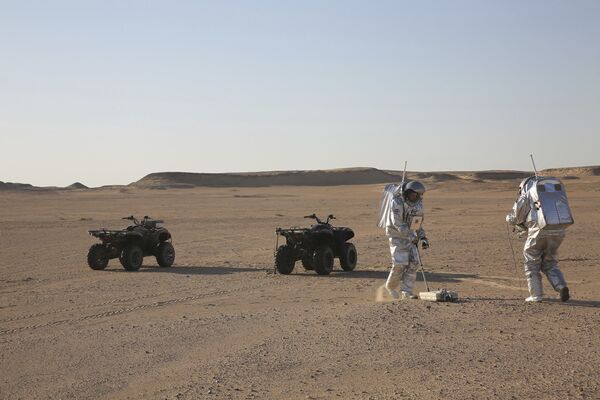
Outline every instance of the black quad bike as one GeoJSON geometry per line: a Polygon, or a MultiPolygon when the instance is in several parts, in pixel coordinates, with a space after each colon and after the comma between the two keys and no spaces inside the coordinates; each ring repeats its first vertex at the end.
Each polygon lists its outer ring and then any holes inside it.
{"type": "Polygon", "coordinates": [[[336,218],[330,214],[325,222],[321,221],[316,214],[303,217],[316,220],[316,223],[309,228],[292,228],[288,229],[276,228],[277,239],[280,235],[286,238],[286,244],[276,247],[275,260],[275,269],[282,274],[289,274],[293,271],[296,261],[300,260],[305,270],[314,270],[320,275],[328,275],[332,272],[334,264],[334,258],[338,257],[343,271],[353,271],[357,264],[357,251],[354,244],[347,242],[354,237],[354,232],[351,228],[339,227],[333,227],[329,221],[336,218]]]}
{"type": "Polygon", "coordinates": [[[145,216],[142,221],[138,221],[134,216],[122,218],[134,222],[124,230],[110,230],[104,229],[88,231],[90,235],[99,238],[102,243],[95,244],[90,247],[87,258],[89,267],[95,270],[102,270],[106,268],[110,259],[118,258],[125,269],[129,271],[138,270],[142,265],[144,256],[155,256],[160,267],[171,267],[175,258],[175,251],[171,241],[171,234],[167,229],[161,226],[162,220],[155,220],[145,216]]]}

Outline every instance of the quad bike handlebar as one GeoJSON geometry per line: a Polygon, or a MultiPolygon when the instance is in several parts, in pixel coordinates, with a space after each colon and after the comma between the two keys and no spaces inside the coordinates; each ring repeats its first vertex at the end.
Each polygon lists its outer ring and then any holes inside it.
{"type": "Polygon", "coordinates": [[[315,213],[313,213],[313,214],[305,216],[304,217],[304,218],[313,219],[317,221],[317,223],[321,224],[326,223],[324,224],[329,224],[329,221],[337,218],[332,214],[328,215],[326,222],[324,222],[317,217],[315,213]]]}
{"type": "Polygon", "coordinates": [[[128,216],[130,217],[124,217],[121,219],[128,220],[132,221],[135,225],[139,225],[139,221],[133,216],[128,216]]]}
{"type": "MultiPolygon", "coordinates": [[[[148,216],[144,216],[142,220],[141,222],[132,215],[131,216],[125,217],[122,218],[122,219],[131,221],[135,224],[133,225],[144,225],[148,220],[152,220],[152,218],[148,216]]],[[[161,222],[163,221],[158,221],[161,222]]]]}

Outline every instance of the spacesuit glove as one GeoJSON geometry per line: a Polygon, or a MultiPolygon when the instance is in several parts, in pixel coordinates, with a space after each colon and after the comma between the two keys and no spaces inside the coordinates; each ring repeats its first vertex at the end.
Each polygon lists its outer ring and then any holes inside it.
{"type": "Polygon", "coordinates": [[[505,218],[506,222],[512,225],[514,225],[513,220],[513,218],[511,214],[507,214],[505,218]]]}
{"type": "Polygon", "coordinates": [[[416,233],[412,232],[410,232],[409,237],[409,241],[410,239],[411,243],[417,245],[419,240],[419,239],[416,233]]]}
{"type": "Polygon", "coordinates": [[[427,249],[429,248],[430,244],[427,238],[423,238],[421,241],[422,250],[423,249],[427,249]]]}

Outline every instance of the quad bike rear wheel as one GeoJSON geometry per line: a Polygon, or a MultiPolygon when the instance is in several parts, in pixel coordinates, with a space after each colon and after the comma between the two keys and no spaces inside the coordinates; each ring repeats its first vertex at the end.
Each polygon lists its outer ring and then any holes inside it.
{"type": "Polygon", "coordinates": [[[334,260],[334,253],[331,247],[327,245],[320,245],[316,250],[313,257],[313,264],[318,275],[328,275],[332,272],[333,268],[334,260]]]}
{"type": "Polygon", "coordinates": [[[339,258],[341,266],[344,271],[353,271],[357,264],[357,252],[356,248],[353,243],[345,243],[342,248],[341,254],[339,258]]]}
{"type": "Polygon", "coordinates": [[[137,271],[141,266],[143,262],[143,251],[141,247],[137,245],[129,245],[123,249],[120,258],[121,263],[126,270],[131,271],[137,271]]]}
{"type": "Polygon", "coordinates": [[[104,270],[107,266],[109,261],[109,257],[108,250],[105,245],[98,243],[91,246],[88,252],[87,259],[88,265],[91,269],[96,270],[104,270]]]}
{"type": "Polygon", "coordinates": [[[286,245],[281,245],[277,250],[275,258],[275,265],[278,272],[285,275],[289,274],[293,271],[295,264],[295,260],[293,256],[293,250],[290,246],[286,245]]]}
{"type": "Polygon", "coordinates": [[[168,242],[163,242],[157,247],[156,254],[156,260],[160,267],[171,267],[174,262],[175,258],[175,250],[172,244],[168,242]]]}

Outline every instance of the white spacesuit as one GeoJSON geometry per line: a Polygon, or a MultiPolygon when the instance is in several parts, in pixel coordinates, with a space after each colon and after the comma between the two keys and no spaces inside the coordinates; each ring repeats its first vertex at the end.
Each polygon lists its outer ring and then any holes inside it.
{"type": "Polygon", "coordinates": [[[555,291],[559,292],[562,301],[567,301],[570,296],[566,281],[558,265],[558,250],[565,236],[565,229],[574,222],[563,185],[558,179],[546,177],[530,177],[522,181],[519,187],[519,196],[514,205],[512,210],[506,217],[507,222],[522,231],[527,231],[527,239],[525,243],[523,253],[525,261],[524,267],[530,295],[525,301],[532,302],[538,302],[542,300],[543,290],[540,271],[544,273],[555,291]]]}
{"type": "Polygon", "coordinates": [[[423,248],[429,247],[429,243],[422,225],[424,212],[422,198],[426,189],[419,181],[410,181],[401,187],[397,186],[393,196],[388,196],[389,205],[382,204],[382,217],[385,222],[385,230],[389,240],[390,250],[392,257],[392,268],[386,282],[386,288],[393,299],[403,298],[416,298],[413,293],[419,259],[417,248],[418,241],[421,240],[423,248]]]}

